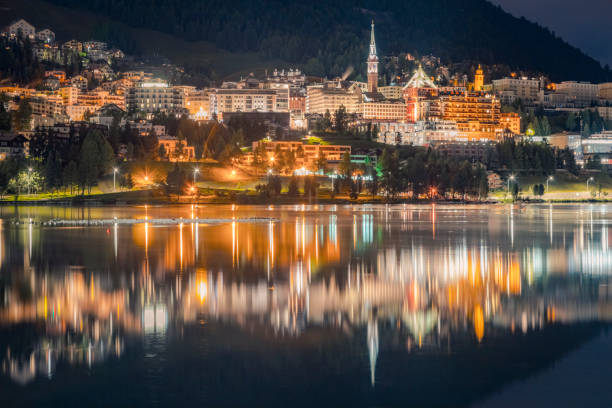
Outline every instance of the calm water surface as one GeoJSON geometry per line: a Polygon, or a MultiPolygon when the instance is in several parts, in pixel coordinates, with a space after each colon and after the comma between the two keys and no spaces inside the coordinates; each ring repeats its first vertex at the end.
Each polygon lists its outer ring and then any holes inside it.
{"type": "Polygon", "coordinates": [[[490,206],[380,206],[209,206],[98,208],[0,207],[0,407],[36,406],[89,407],[185,406],[474,407],[612,407],[612,337],[609,332],[612,315],[612,253],[611,240],[612,205],[490,206]],[[67,227],[40,226],[39,221],[54,219],[117,218],[226,218],[228,222],[162,226],[150,224],[67,227]],[[250,217],[271,217],[255,222],[231,222],[250,217]]]}

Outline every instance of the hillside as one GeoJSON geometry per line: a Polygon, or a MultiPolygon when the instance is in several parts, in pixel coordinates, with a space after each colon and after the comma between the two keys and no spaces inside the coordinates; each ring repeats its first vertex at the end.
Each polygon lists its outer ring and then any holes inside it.
{"type": "Polygon", "coordinates": [[[448,62],[472,61],[487,64],[505,64],[513,69],[548,74],[554,80],[581,80],[602,81],[611,77],[611,72],[602,68],[599,63],[557,37],[547,29],[523,19],[516,18],[485,0],[342,0],[311,2],[290,0],[47,0],[55,6],[37,0],[0,0],[11,3],[36,24],[50,23],[59,33],[63,29],[71,34],[85,29],[130,51],[146,53],[159,52],[178,62],[185,61],[207,70],[228,74],[240,67],[251,69],[267,60],[280,60],[301,65],[311,74],[338,75],[351,65],[363,72],[370,20],[375,19],[379,54],[386,55],[403,53],[433,54],[448,62]],[[64,5],[70,13],[87,10],[89,16],[102,21],[84,28],[81,20],[59,13],[45,13],[45,9],[61,10],[64,5]]]}
{"type": "Polygon", "coordinates": [[[203,77],[217,80],[247,74],[252,71],[259,72],[282,62],[262,56],[255,52],[232,52],[217,48],[214,44],[207,41],[188,41],[160,31],[142,28],[134,28],[96,13],[56,5],[40,0],[0,0],[0,28],[18,18],[25,18],[39,29],[50,28],[55,32],[59,41],[66,41],[75,38],[80,40],[97,39],[110,41],[127,52],[147,56],[163,56],[175,63],[185,66],[194,72],[201,73],[203,77]]]}

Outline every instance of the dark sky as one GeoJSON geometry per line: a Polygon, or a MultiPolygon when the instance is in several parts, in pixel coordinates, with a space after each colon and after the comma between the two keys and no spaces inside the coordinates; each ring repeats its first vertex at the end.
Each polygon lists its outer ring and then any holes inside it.
{"type": "Polygon", "coordinates": [[[549,28],[569,43],[579,48],[589,55],[605,64],[612,64],[612,0],[489,0],[495,4],[500,4],[505,10],[518,17],[522,16],[549,28]]]}

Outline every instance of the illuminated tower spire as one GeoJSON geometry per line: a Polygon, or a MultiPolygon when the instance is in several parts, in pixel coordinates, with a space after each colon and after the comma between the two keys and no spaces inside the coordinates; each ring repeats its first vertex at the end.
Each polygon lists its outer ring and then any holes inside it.
{"type": "Polygon", "coordinates": [[[368,78],[368,92],[377,92],[378,82],[378,63],[379,61],[376,52],[376,47],[374,29],[374,22],[372,19],[371,28],[371,39],[368,58],[367,62],[368,78]]]}

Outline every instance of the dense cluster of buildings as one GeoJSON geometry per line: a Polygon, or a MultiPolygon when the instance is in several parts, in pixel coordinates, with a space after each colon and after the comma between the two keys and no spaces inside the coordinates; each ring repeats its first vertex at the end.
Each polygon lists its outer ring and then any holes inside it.
{"type": "Polygon", "coordinates": [[[81,121],[93,121],[100,124],[105,112],[112,110],[125,116],[135,115],[149,120],[157,111],[175,115],[187,115],[195,120],[228,122],[234,118],[265,123],[272,138],[293,132],[306,132],[312,129],[326,116],[334,120],[335,112],[342,108],[346,111],[349,128],[373,129],[376,140],[385,144],[430,146],[454,143],[488,143],[521,133],[521,117],[515,113],[503,113],[501,107],[521,100],[525,108],[581,112],[585,108],[596,110],[605,120],[612,120],[612,83],[596,84],[577,82],[551,83],[544,79],[521,78],[513,76],[486,83],[483,69],[479,65],[472,82],[455,83],[451,86],[441,86],[419,65],[414,73],[385,86],[379,85],[379,63],[373,22],[367,61],[367,82],[351,81],[344,78],[327,79],[310,77],[297,69],[275,70],[258,79],[253,73],[237,81],[225,81],[217,87],[205,88],[173,84],[146,70],[115,72],[113,63],[126,57],[123,53],[99,41],[82,42],[73,40],[59,45],[50,29],[38,31],[23,19],[8,26],[2,35],[12,38],[27,37],[34,43],[33,52],[38,59],[65,66],[75,57],[83,68],[78,74],[70,76],[62,69],[46,71],[44,81],[35,88],[0,85],[0,92],[12,97],[9,109],[16,109],[20,99],[28,99],[33,111],[31,128],[81,121]]]}

